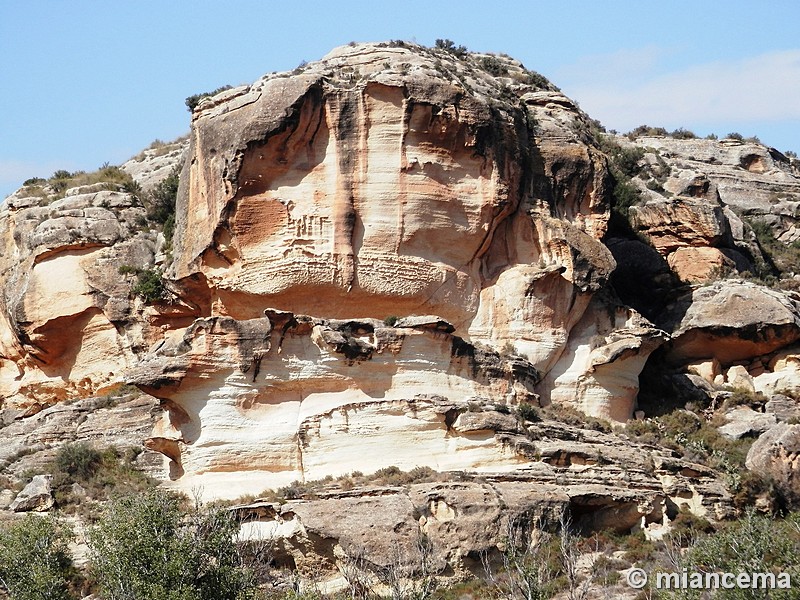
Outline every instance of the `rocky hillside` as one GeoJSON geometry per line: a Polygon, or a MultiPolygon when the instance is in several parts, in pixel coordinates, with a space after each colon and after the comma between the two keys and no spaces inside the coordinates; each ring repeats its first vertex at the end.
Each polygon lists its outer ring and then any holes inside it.
{"type": "Polygon", "coordinates": [[[144,444],[135,462],[168,487],[214,499],[256,499],[238,504],[255,536],[280,537],[284,560],[302,569],[321,561],[335,573],[336,561],[366,546],[373,561],[388,562],[396,540],[408,545],[422,532],[437,547],[439,567],[457,574],[477,570],[476,554],[501,544],[507,522],[535,513],[551,524],[566,510],[584,531],[642,529],[657,539],[686,511],[715,522],[754,502],[764,509],[796,504],[800,382],[800,297],[795,293],[800,175],[797,164],[773,149],[744,141],[609,136],[551,83],[510,58],[396,43],[341,47],[315,63],[206,98],[194,109],[188,141],[156,145],[119,168],[31,181],[0,207],[0,393],[6,487],[19,489],[32,471],[44,469],[63,443],[87,439],[99,446],[144,444]],[[160,204],[178,172],[180,182],[175,207],[160,204]],[[365,541],[369,527],[398,534],[365,541]],[[746,467],[771,476],[772,488],[745,471],[746,467]],[[282,487],[283,505],[264,492],[282,487]]]}

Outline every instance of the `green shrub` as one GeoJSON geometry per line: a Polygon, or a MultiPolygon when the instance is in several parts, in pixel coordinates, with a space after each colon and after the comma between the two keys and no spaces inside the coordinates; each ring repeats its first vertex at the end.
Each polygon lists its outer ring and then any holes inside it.
{"type": "Polygon", "coordinates": [[[651,137],[665,137],[669,135],[666,129],[662,127],[653,127],[646,125],[640,125],[626,134],[629,139],[633,139],[644,136],[651,137]]]}
{"type": "Polygon", "coordinates": [[[93,448],[84,442],[62,446],[51,465],[53,476],[51,483],[56,506],[68,513],[79,512],[89,519],[96,518],[96,504],[85,501],[87,497],[96,500],[106,500],[117,493],[138,494],[154,487],[154,481],[137,469],[134,463],[141,450],[137,448],[118,449],[112,446],[100,450],[93,448]],[[84,489],[80,495],[76,495],[73,486],[76,482],[84,489]]]}
{"type": "Polygon", "coordinates": [[[179,184],[180,170],[180,166],[176,166],[165,179],[162,180],[152,191],[149,199],[148,218],[153,221],[163,225],[171,217],[174,219],[177,195],[179,184]]]}
{"type": "Polygon", "coordinates": [[[123,497],[109,505],[104,516],[88,537],[92,558],[92,570],[105,600],[147,599],[152,600],[248,600],[254,597],[255,585],[252,575],[244,568],[234,540],[239,526],[228,513],[218,510],[183,509],[179,498],[164,491],[151,491],[145,495],[123,497]]]}
{"type": "Polygon", "coordinates": [[[529,403],[523,402],[518,407],[516,412],[520,419],[524,421],[533,422],[533,423],[540,422],[541,418],[538,411],[536,407],[529,403]]]}
{"type": "Polygon", "coordinates": [[[727,140],[728,139],[732,139],[742,141],[744,140],[744,138],[740,133],[736,132],[731,132],[726,135],[727,140]]]}
{"type": "Polygon", "coordinates": [[[86,480],[93,476],[97,471],[102,461],[101,453],[86,442],[77,442],[79,443],[67,444],[61,447],[56,455],[55,464],[59,470],[76,478],[86,480]]]}
{"type": "Polygon", "coordinates": [[[140,271],[137,276],[137,281],[131,291],[148,303],[152,303],[164,300],[167,294],[161,271],[157,269],[146,269],[140,271]]]}
{"type": "Polygon", "coordinates": [[[460,58],[464,58],[467,54],[468,50],[465,46],[461,45],[456,46],[452,40],[448,39],[435,39],[435,47],[438,49],[443,50],[460,58]]]}
{"type": "Polygon", "coordinates": [[[488,73],[496,77],[508,75],[508,68],[498,59],[492,56],[485,56],[480,59],[480,66],[488,73]]]}
{"type": "Polygon", "coordinates": [[[67,545],[71,537],[71,532],[62,524],[51,517],[40,517],[29,515],[22,520],[0,530],[0,588],[8,592],[12,600],[68,600],[76,597],[70,592],[68,582],[74,578],[75,573],[67,545]]]}
{"type": "Polygon", "coordinates": [[[391,315],[386,317],[383,321],[384,325],[389,326],[391,327],[395,325],[399,319],[396,315],[391,315]]]}
{"type": "Polygon", "coordinates": [[[206,92],[197,94],[190,96],[185,99],[185,103],[189,112],[193,112],[202,99],[213,96],[217,94],[233,88],[229,85],[224,85],[210,92],[206,92]]]}
{"type": "Polygon", "coordinates": [[[695,133],[689,130],[682,128],[678,128],[669,134],[671,138],[678,139],[696,139],[697,137],[695,133]]]}
{"type": "MultiPolygon", "coordinates": [[[[702,537],[688,550],[680,567],[685,567],[692,571],[742,573],[766,573],[779,571],[791,573],[793,579],[798,575],[798,555],[800,555],[800,542],[797,529],[788,522],[757,515],[753,510],[747,510],[741,519],[722,528],[713,534],[702,537]]],[[[780,592],[768,593],[734,589],[720,591],[714,598],[792,598],[797,597],[791,593],[784,595],[780,592]]]]}

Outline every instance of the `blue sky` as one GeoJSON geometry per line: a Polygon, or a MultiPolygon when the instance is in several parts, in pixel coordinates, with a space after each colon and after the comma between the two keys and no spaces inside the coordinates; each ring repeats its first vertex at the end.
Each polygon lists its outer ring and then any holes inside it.
{"type": "Polygon", "coordinates": [[[764,2],[680,0],[509,2],[310,2],[147,0],[128,1],[0,0],[0,199],[13,191],[27,177],[51,175],[57,168],[93,170],[106,161],[117,165],[157,139],[170,140],[189,131],[189,115],[183,103],[187,96],[223,85],[249,83],[269,71],[293,69],[302,61],[315,61],[334,47],[352,41],[409,40],[432,46],[436,38],[449,38],[476,51],[505,52],[545,75],[607,127],[625,132],[640,124],[688,128],[699,134],[739,132],[782,150],[800,151],[800,3],[796,0],[764,2]]]}

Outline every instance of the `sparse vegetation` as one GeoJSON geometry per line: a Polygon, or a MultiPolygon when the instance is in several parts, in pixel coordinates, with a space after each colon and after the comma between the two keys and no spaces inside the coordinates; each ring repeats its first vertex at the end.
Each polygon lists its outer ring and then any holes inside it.
{"type": "Polygon", "coordinates": [[[558,421],[570,425],[603,432],[612,432],[611,424],[606,420],[588,416],[574,408],[570,406],[562,404],[551,404],[540,411],[540,413],[543,417],[558,421]]]}
{"type": "Polygon", "coordinates": [[[625,134],[629,139],[633,140],[639,137],[667,137],[669,134],[665,128],[661,127],[654,127],[646,125],[640,125],[629,132],[625,134]]]}
{"type": "Polygon", "coordinates": [[[465,58],[468,53],[468,49],[465,46],[461,45],[456,46],[452,40],[448,39],[435,39],[435,47],[438,49],[443,50],[459,58],[465,58]]]}
{"type": "Polygon", "coordinates": [[[697,135],[693,132],[689,130],[683,128],[679,128],[672,131],[672,132],[668,135],[674,139],[696,139],[697,135]]]}
{"type": "Polygon", "coordinates": [[[757,258],[755,266],[756,270],[755,274],[760,280],[768,285],[776,284],[780,278],[795,273],[800,262],[800,243],[796,242],[785,244],[777,239],[771,226],[764,219],[745,219],[755,236],[760,249],[767,259],[766,263],[757,258]]]}
{"type": "MultiPolygon", "coordinates": [[[[688,460],[709,466],[723,474],[727,484],[734,496],[734,504],[738,507],[743,508],[752,505],[758,497],[767,497],[774,507],[778,508],[784,503],[779,493],[769,481],[760,475],[748,471],[745,466],[745,459],[753,440],[746,438],[734,440],[724,437],[712,423],[708,422],[703,416],[686,409],[681,408],[659,417],[637,421],[629,421],[626,425],[625,432],[632,439],[640,443],[659,445],[677,452],[688,460]]],[[[741,392],[748,402],[757,396],[741,392]]]]}
{"type": "Polygon", "coordinates": [[[488,73],[496,77],[508,75],[509,72],[507,67],[499,60],[495,57],[491,56],[483,56],[479,62],[480,66],[488,73]]]}
{"type": "Polygon", "coordinates": [[[613,193],[613,209],[627,222],[630,207],[640,203],[642,199],[641,192],[632,182],[632,178],[637,175],[642,169],[641,161],[645,153],[644,149],[637,147],[625,147],[618,143],[612,136],[595,132],[595,136],[600,149],[608,155],[610,160],[609,165],[614,182],[613,193]]]}
{"type": "Polygon", "coordinates": [[[400,318],[395,315],[388,315],[383,321],[384,325],[391,327],[395,325],[398,321],[399,319],[400,318]]]}
{"type": "Polygon", "coordinates": [[[86,500],[103,501],[121,493],[138,494],[153,487],[154,482],[135,467],[134,462],[139,453],[139,449],[131,448],[120,450],[113,446],[101,449],[96,448],[86,442],[67,443],[60,448],[49,470],[54,475],[51,483],[57,508],[67,512],[80,512],[91,519],[95,517],[97,505],[86,500]]]}
{"type": "Polygon", "coordinates": [[[198,105],[204,98],[211,97],[224,91],[225,91],[233,88],[229,85],[223,85],[210,92],[206,92],[192,95],[185,99],[185,103],[189,112],[193,112],[198,105]]]}
{"type": "Polygon", "coordinates": [[[113,166],[106,163],[96,171],[92,172],[79,171],[71,172],[62,169],[55,171],[49,179],[45,179],[37,177],[31,178],[24,182],[20,195],[24,197],[39,197],[49,203],[64,197],[66,191],[71,188],[94,185],[101,185],[102,189],[114,191],[126,191],[135,188],[135,183],[130,175],[117,166],[113,166]]]}
{"type": "Polygon", "coordinates": [[[175,226],[175,215],[180,173],[180,164],[172,170],[168,176],[157,185],[150,195],[147,201],[147,215],[150,220],[161,225],[165,240],[166,251],[171,249],[175,226]]]}
{"type": "Polygon", "coordinates": [[[517,407],[516,413],[523,422],[541,422],[541,417],[536,407],[528,403],[523,402],[517,407]]]}

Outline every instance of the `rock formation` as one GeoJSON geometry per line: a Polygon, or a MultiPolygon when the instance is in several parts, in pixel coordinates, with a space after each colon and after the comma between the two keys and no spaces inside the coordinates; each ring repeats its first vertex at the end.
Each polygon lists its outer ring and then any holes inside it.
{"type": "Polygon", "coordinates": [[[750,468],[773,474],[788,497],[797,491],[793,420],[800,414],[800,301],[791,269],[771,255],[800,238],[794,215],[800,196],[798,167],[779,152],[739,140],[613,139],[620,148],[638,150],[637,174],[630,182],[642,200],[611,218],[613,190],[621,181],[590,118],[553,86],[512,59],[394,43],[349,45],[291,73],[275,73],[201,101],[193,113],[189,141],[155,145],[121,167],[129,184],[102,183],[65,188],[24,186],[0,207],[0,426],[8,442],[0,451],[10,478],[46,463],[65,439],[146,445],[136,464],[173,488],[221,500],[315,481],[315,491],[280,505],[263,498],[234,509],[247,517],[246,536],[280,538],[281,560],[296,565],[336,561],[364,547],[375,561],[391,561],[392,543],[412,547],[421,533],[436,542],[438,568],[469,572],[481,550],[501,545],[504,526],[518,515],[535,514],[550,522],[567,509],[584,530],[643,528],[649,537],[660,537],[681,509],[715,520],[731,517],[733,496],[714,469],[648,441],[634,442],[613,428],[694,401],[700,414],[724,406],[722,434],[733,440],[762,435],[747,458],[750,468]],[[152,225],[147,197],[176,167],[182,168],[172,237],[152,225]],[[330,482],[356,471],[369,474],[392,468],[435,474],[429,480],[343,489],[330,482]],[[166,290],[152,297],[132,291],[138,274],[162,275],[166,290]],[[111,408],[101,401],[125,382],[144,391],[111,408]],[[383,541],[365,537],[364,523],[399,534],[383,541]],[[732,409],[725,403],[734,393],[752,397],[751,407],[732,409]]]}

